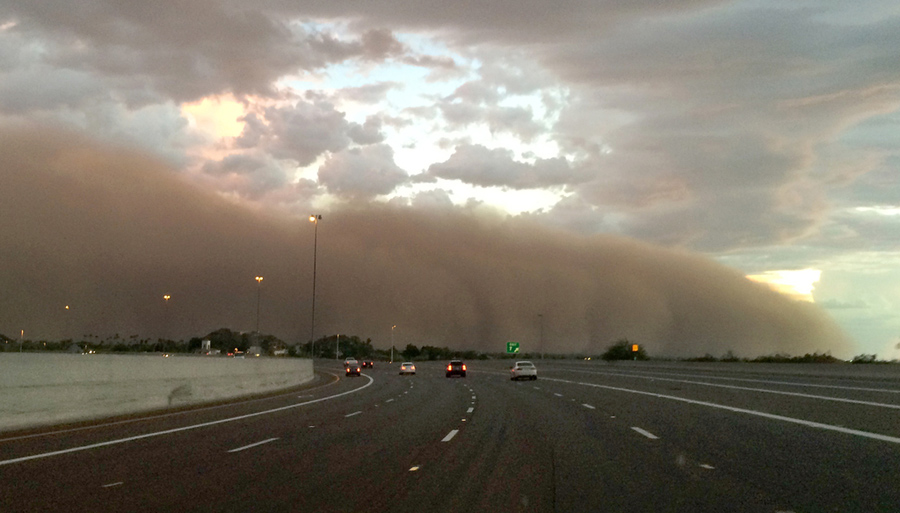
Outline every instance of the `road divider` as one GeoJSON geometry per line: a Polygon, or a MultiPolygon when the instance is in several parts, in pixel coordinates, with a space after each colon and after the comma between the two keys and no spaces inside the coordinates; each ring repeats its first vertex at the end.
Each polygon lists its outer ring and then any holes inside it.
{"type": "Polygon", "coordinates": [[[162,436],[190,430],[199,429],[259,416],[266,415],[333,399],[361,391],[371,385],[374,381],[370,376],[364,376],[369,380],[366,384],[351,390],[325,397],[285,406],[233,417],[154,432],[75,447],[4,460],[0,460],[1,466],[88,450],[120,444],[132,441],[162,436]]]}

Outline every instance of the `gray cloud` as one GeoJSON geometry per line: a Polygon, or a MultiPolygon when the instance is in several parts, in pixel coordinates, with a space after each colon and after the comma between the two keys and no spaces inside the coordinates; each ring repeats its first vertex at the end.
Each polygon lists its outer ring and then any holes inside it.
{"type": "MultiPolygon", "coordinates": [[[[352,333],[372,338],[376,346],[385,347],[390,339],[390,325],[398,325],[398,341],[500,351],[507,340],[521,340],[526,351],[537,350],[536,315],[542,314],[548,352],[599,352],[622,336],[644,345],[651,354],[683,355],[718,354],[730,349],[744,355],[779,352],[831,351],[838,356],[851,356],[853,348],[835,324],[814,305],[795,303],[706,258],[613,236],[585,237],[540,227],[531,222],[450,209],[432,210],[363,206],[325,213],[318,230],[319,270],[317,333],[352,333]]],[[[303,290],[310,283],[312,230],[304,218],[281,218],[247,210],[183,182],[174,171],[149,157],[44,127],[3,127],[0,131],[0,148],[5,156],[0,178],[7,200],[0,204],[0,238],[17,242],[0,246],[5,272],[0,275],[0,332],[25,328],[30,337],[61,337],[67,332],[192,336],[220,327],[251,328],[257,275],[264,275],[261,328],[293,342],[306,338],[309,297],[303,290]],[[169,325],[164,325],[162,294],[171,294],[169,325]],[[61,314],[65,304],[73,305],[69,320],[61,314]]]]}
{"type": "Polygon", "coordinates": [[[320,168],[318,174],[319,180],[331,193],[355,199],[365,199],[389,193],[408,179],[408,174],[394,163],[392,149],[386,145],[371,145],[360,148],[355,148],[332,154],[320,168]]]}
{"type": "Polygon", "coordinates": [[[383,125],[382,118],[375,116],[369,116],[362,125],[353,124],[348,131],[348,136],[352,139],[354,143],[361,145],[367,145],[379,143],[383,141],[384,137],[381,131],[383,125]]]}
{"type": "Polygon", "coordinates": [[[237,154],[228,156],[219,161],[207,161],[202,167],[202,171],[217,178],[219,190],[237,193],[244,197],[258,199],[262,197],[268,192],[284,188],[288,183],[286,173],[278,163],[269,159],[248,155],[237,154]]]}
{"type": "Polygon", "coordinates": [[[446,162],[431,165],[425,176],[420,178],[423,182],[435,177],[451,180],[459,180],[466,183],[483,186],[505,186],[520,189],[563,185],[578,181],[578,172],[571,167],[565,159],[538,159],[533,165],[513,160],[512,152],[501,149],[491,149],[478,145],[460,145],[446,162]]]}
{"type": "Polygon", "coordinates": [[[344,114],[336,110],[332,104],[321,101],[298,101],[295,105],[288,107],[272,107],[264,110],[264,121],[255,115],[248,116],[244,131],[237,142],[243,147],[261,146],[271,152],[274,157],[282,159],[289,158],[296,160],[301,167],[313,163],[323,152],[337,152],[347,147],[351,141],[347,133],[352,125],[345,118],[344,114]]]}

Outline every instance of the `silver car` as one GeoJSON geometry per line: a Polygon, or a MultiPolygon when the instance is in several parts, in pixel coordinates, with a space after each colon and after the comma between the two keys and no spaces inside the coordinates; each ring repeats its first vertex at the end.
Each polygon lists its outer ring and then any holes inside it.
{"type": "Polygon", "coordinates": [[[416,369],[415,365],[411,362],[402,362],[400,368],[399,374],[402,375],[407,374],[411,374],[416,375],[416,369]]]}
{"type": "Polygon", "coordinates": [[[511,380],[527,379],[532,380],[537,380],[537,370],[533,363],[529,361],[517,361],[514,366],[510,368],[511,374],[511,380]]]}

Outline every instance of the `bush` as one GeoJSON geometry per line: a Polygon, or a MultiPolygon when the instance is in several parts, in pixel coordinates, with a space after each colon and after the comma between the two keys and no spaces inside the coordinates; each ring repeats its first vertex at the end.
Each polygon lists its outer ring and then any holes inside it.
{"type": "Polygon", "coordinates": [[[642,347],[638,347],[638,351],[632,351],[634,345],[626,339],[622,339],[610,346],[607,350],[601,357],[602,359],[607,361],[622,360],[647,360],[649,359],[642,347]]]}

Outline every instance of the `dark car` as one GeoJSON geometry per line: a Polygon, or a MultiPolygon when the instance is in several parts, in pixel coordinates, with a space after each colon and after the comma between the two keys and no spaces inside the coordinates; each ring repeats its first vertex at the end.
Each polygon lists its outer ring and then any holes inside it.
{"type": "Polygon", "coordinates": [[[347,359],[344,364],[346,373],[346,376],[350,376],[354,375],[359,377],[361,373],[361,368],[359,364],[356,360],[352,359],[347,359]]]}
{"type": "Polygon", "coordinates": [[[466,365],[460,360],[451,360],[448,365],[446,371],[446,377],[451,377],[455,375],[462,377],[466,377],[466,365]]]}
{"type": "Polygon", "coordinates": [[[374,366],[374,361],[372,360],[365,360],[365,359],[360,362],[363,369],[364,368],[373,368],[374,366]]]}

